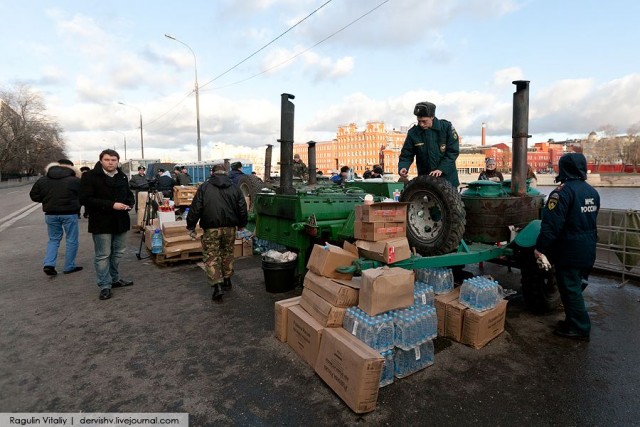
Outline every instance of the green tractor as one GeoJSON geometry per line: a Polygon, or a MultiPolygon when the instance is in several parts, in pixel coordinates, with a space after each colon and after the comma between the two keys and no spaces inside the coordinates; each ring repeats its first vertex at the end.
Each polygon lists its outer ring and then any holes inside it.
{"type": "MultiPolygon", "coordinates": [[[[372,194],[377,201],[393,197],[396,192],[401,191],[400,202],[407,202],[407,239],[418,255],[392,265],[409,269],[440,267],[457,267],[485,261],[496,261],[520,268],[522,275],[522,293],[527,304],[533,311],[544,312],[555,309],[560,304],[553,273],[538,269],[532,250],[540,228],[540,214],[544,201],[544,195],[528,187],[526,181],[526,147],[528,127],[528,81],[516,81],[517,89],[514,98],[513,180],[502,184],[486,181],[474,181],[461,194],[444,179],[428,176],[419,176],[406,184],[398,182],[347,182],[343,187],[323,183],[315,177],[315,143],[309,143],[309,183],[302,186],[295,185],[292,177],[293,147],[293,95],[282,94],[281,149],[281,173],[279,186],[248,194],[257,237],[278,243],[299,253],[296,275],[300,279],[304,276],[306,263],[314,243],[353,241],[354,214],[355,206],[364,203],[365,194],[372,194]]],[[[361,259],[352,265],[344,267],[355,271],[383,265],[376,261],[361,259]]]]}

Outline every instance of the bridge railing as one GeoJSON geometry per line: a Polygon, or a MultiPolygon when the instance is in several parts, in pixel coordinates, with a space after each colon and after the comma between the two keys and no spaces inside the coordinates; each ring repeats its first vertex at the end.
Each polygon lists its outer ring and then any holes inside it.
{"type": "Polygon", "coordinates": [[[594,268],[622,275],[623,284],[629,278],[640,278],[640,211],[634,210],[612,209],[600,209],[598,216],[598,238],[596,258],[594,268]]]}

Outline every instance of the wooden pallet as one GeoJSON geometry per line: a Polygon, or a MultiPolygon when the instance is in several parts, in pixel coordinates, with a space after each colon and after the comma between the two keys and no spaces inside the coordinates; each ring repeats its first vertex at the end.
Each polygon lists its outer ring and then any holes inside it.
{"type": "Polygon", "coordinates": [[[162,253],[153,255],[153,258],[156,263],[160,265],[164,265],[170,263],[181,261],[201,261],[203,257],[202,250],[184,250],[179,253],[174,253],[166,254],[162,253]]]}

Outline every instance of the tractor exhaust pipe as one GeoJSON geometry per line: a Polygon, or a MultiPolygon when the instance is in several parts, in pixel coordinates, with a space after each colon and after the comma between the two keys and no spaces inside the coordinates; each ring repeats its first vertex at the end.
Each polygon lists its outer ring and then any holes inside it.
{"type": "Polygon", "coordinates": [[[317,183],[317,178],[316,171],[317,167],[316,156],[316,141],[309,141],[308,144],[308,183],[312,185],[317,183]]]}
{"type": "Polygon", "coordinates": [[[512,168],[511,193],[515,196],[526,196],[527,156],[527,140],[531,137],[528,133],[529,109],[529,81],[521,80],[511,82],[517,86],[513,98],[512,151],[513,149],[512,168]]]}
{"type": "Polygon", "coordinates": [[[283,93],[281,96],[281,136],[278,140],[281,144],[280,169],[280,194],[295,194],[296,192],[293,186],[293,171],[292,167],[293,157],[294,131],[294,119],[295,105],[288,100],[296,98],[294,95],[283,93]]]}
{"type": "Polygon", "coordinates": [[[271,181],[271,177],[272,157],[273,145],[271,144],[267,144],[267,146],[265,154],[264,175],[264,182],[268,182],[271,181]]]}

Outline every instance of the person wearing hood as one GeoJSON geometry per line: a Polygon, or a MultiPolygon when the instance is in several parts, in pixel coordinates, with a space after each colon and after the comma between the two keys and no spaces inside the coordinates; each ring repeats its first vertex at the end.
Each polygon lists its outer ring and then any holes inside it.
{"type": "Polygon", "coordinates": [[[600,206],[600,198],[598,192],[586,182],[587,176],[587,164],[585,156],[580,153],[567,153],[559,159],[559,173],[555,181],[562,183],[551,192],[543,209],[540,233],[537,239],[534,253],[540,266],[546,269],[553,265],[558,286],[565,313],[565,319],[559,321],[554,333],[558,336],[583,340],[589,340],[591,326],[589,316],[583,298],[583,291],[586,287],[589,273],[595,262],[597,237],[597,217],[600,206]]]}
{"type": "Polygon", "coordinates": [[[238,231],[245,227],[248,221],[247,205],[243,194],[239,187],[233,184],[226,172],[223,164],[215,164],[212,169],[212,176],[203,184],[197,190],[189,210],[186,222],[192,238],[196,238],[195,226],[199,223],[204,232],[202,238],[203,255],[205,268],[208,279],[213,288],[212,300],[220,301],[225,291],[231,291],[234,259],[233,254],[237,226],[238,231]]]}
{"type": "Polygon", "coordinates": [[[62,159],[57,162],[52,163],[47,166],[45,176],[38,179],[30,191],[30,197],[32,201],[42,203],[42,209],[45,215],[49,240],[47,244],[43,264],[43,272],[50,276],[57,275],[56,264],[58,251],[63,235],[65,235],[65,260],[63,270],[64,274],[74,273],[83,269],[75,264],[78,247],[78,220],[81,206],[79,198],[80,184],[80,172],[74,168],[74,164],[69,159],[62,159]]]}
{"type": "Polygon", "coordinates": [[[127,176],[118,166],[120,156],[115,150],[107,149],[100,153],[99,160],[92,170],[82,175],[80,191],[80,201],[89,211],[89,222],[88,231],[92,234],[95,252],[94,263],[98,287],[100,288],[99,299],[103,301],[112,297],[111,289],[134,285],[132,281],[124,279],[120,276],[119,267],[120,260],[124,255],[126,247],[126,233],[130,228],[130,219],[129,212],[134,204],[134,196],[130,189],[127,176]]]}
{"type": "Polygon", "coordinates": [[[240,162],[233,162],[230,166],[229,178],[232,182],[235,185],[239,185],[241,177],[245,175],[243,171],[242,170],[242,163],[240,162]]]}
{"type": "Polygon", "coordinates": [[[489,180],[495,182],[503,182],[504,180],[503,176],[500,172],[496,170],[496,160],[493,158],[486,158],[485,161],[486,169],[479,174],[478,180],[489,180]]]}

